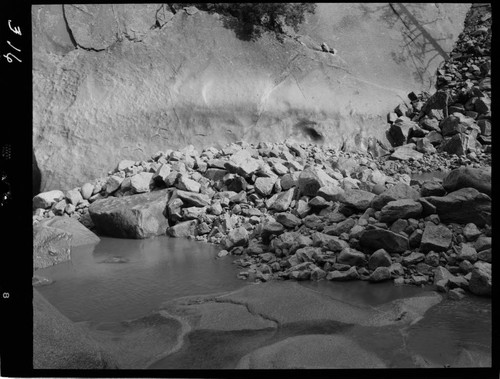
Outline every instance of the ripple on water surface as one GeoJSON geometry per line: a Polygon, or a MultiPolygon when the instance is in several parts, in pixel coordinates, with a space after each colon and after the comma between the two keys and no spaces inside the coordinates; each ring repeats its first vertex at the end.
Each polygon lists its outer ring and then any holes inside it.
{"type": "Polygon", "coordinates": [[[98,245],[89,245],[73,249],[71,261],[37,271],[37,275],[54,280],[53,284],[37,288],[41,293],[64,314],[73,321],[115,321],[128,320],[144,316],[157,309],[165,301],[183,296],[207,294],[235,290],[248,284],[236,278],[238,270],[230,258],[216,259],[216,255],[219,250],[216,246],[185,239],[162,237],[140,240],[121,239],[102,237],[98,245]]]}

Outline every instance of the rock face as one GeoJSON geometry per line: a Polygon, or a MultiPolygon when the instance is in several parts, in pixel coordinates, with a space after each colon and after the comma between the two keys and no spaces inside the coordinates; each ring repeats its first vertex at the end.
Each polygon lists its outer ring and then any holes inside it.
{"type": "MultiPolygon", "coordinates": [[[[164,4],[40,5],[32,7],[33,45],[33,138],[35,153],[42,176],[42,191],[58,188],[66,190],[103,174],[113,168],[110,163],[122,159],[142,159],[165,147],[178,148],[190,143],[198,147],[220,145],[240,139],[252,141],[281,141],[290,137],[304,141],[314,140],[348,148],[376,149],[376,140],[385,141],[385,114],[404,93],[400,88],[428,88],[440,59],[431,59],[436,52],[423,53],[415,46],[407,44],[408,55],[400,55],[399,44],[404,44],[404,28],[389,4],[319,4],[316,14],[308,18],[300,31],[298,40],[286,38],[283,44],[266,34],[255,42],[237,38],[235,31],[225,26],[222,18],[202,12],[179,11],[174,16],[164,4]],[[323,41],[336,46],[338,54],[324,54],[315,41],[323,41]],[[414,67],[413,55],[418,55],[422,66],[414,67]],[[331,28],[341,37],[332,37],[331,28]],[[370,30],[371,40],[364,38],[370,30]]],[[[429,32],[448,51],[461,28],[468,6],[464,4],[439,4],[447,17],[436,20],[434,6],[430,4],[406,4],[420,23],[433,22],[429,32]]]]}
{"type": "Polygon", "coordinates": [[[34,270],[54,265],[71,259],[71,234],[60,229],[48,226],[35,226],[33,229],[33,268],[34,270]]]}
{"type": "Polygon", "coordinates": [[[425,198],[435,206],[438,214],[442,222],[452,222],[464,224],[473,223],[481,227],[487,224],[491,224],[491,199],[489,196],[479,192],[473,188],[464,188],[450,193],[443,197],[437,197],[433,196],[425,198]]]}
{"type": "Polygon", "coordinates": [[[44,220],[39,224],[41,225],[59,229],[71,235],[70,246],[75,247],[90,244],[94,244],[99,242],[100,238],[96,234],[92,232],[75,219],[68,217],[57,216],[51,219],[44,220]]]}
{"type": "Polygon", "coordinates": [[[74,324],[51,305],[48,301],[43,298],[37,290],[33,290],[33,369],[117,369],[116,365],[110,356],[82,329],[74,324]]]}
{"type": "Polygon", "coordinates": [[[165,234],[168,224],[167,219],[164,214],[169,195],[170,190],[162,190],[153,192],[125,197],[104,199],[93,202],[89,208],[89,213],[99,233],[106,235],[122,238],[145,238],[165,234]]]}

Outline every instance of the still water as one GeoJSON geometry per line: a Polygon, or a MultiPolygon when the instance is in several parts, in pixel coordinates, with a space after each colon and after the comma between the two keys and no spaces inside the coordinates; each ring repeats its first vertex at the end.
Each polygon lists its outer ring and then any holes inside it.
{"type": "MultiPolygon", "coordinates": [[[[231,257],[216,259],[217,246],[184,239],[163,237],[141,240],[131,240],[102,237],[98,244],[72,249],[72,261],[37,271],[37,275],[53,280],[52,284],[37,288],[41,294],[72,321],[93,326],[94,331],[100,328],[114,334],[114,338],[136,338],[138,344],[143,343],[145,347],[137,350],[137,354],[145,354],[138,362],[143,367],[166,369],[183,368],[234,368],[241,357],[257,348],[271,344],[288,337],[304,334],[330,334],[328,330],[309,330],[303,326],[287,327],[272,331],[213,332],[195,331],[187,335],[183,347],[176,353],[158,360],[150,360],[151,340],[156,338],[155,348],[161,350],[173,332],[165,325],[158,325],[148,329],[147,335],[139,334],[130,324],[123,330],[124,320],[149,321],[151,313],[159,309],[162,303],[180,297],[233,291],[249,284],[236,278],[238,270],[231,257]]],[[[491,362],[491,300],[470,296],[460,301],[445,300],[429,310],[421,321],[404,329],[356,327],[342,333],[359,342],[366,348],[375,352],[391,367],[442,367],[447,364],[454,366],[488,366],[491,362]]],[[[412,286],[395,286],[390,282],[376,284],[360,281],[339,283],[326,281],[300,283],[305,286],[335,299],[364,306],[375,307],[399,298],[414,296],[426,290],[412,286]]],[[[124,355],[130,347],[122,347],[124,355]]]]}

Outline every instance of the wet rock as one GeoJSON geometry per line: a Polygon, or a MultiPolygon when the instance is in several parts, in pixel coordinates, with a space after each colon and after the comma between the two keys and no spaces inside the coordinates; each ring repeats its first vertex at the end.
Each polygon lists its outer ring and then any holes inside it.
{"type": "Polygon", "coordinates": [[[464,188],[470,187],[488,195],[491,195],[491,170],[480,169],[467,167],[460,167],[450,172],[443,180],[443,186],[448,192],[452,192],[464,188]]]}
{"type": "Polygon", "coordinates": [[[383,249],[378,249],[380,250],[375,251],[370,257],[368,261],[368,266],[370,270],[373,270],[379,267],[387,267],[391,266],[392,263],[390,255],[383,249]]]}
{"type": "Polygon", "coordinates": [[[437,225],[431,222],[427,222],[423,233],[420,246],[420,250],[425,253],[432,251],[446,251],[449,247],[452,241],[452,233],[446,226],[441,224],[437,225]]]}
{"type": "Polygon", "coordinates": [[[337,262],[343,264],[345,264],[353,266],[363,266],[367,263],[365,254],[361,252],[351,248],[344,248],[340,253],[337,258],[337,262]]]}
{"type": "Polygon", "coordinates": [[[473,293],[477,295],[484,296],[491,296],[492,281],[491,272],[491,265],[490,263],[478,261],[474,264],[474,268],[471,274],[471,278],[469,282],[469,290],[473,293]]]}
{"type": "Polygon", "coordinates": [[[169,189],[118,198],[109,198],[96,201],[89,206],[89,214],[98,232],[102,234],[122,238],[146,238],[159,235],[164,234],[168,226],[168,221],[164,214],[169,195],[169,189]]]}
{"type": "Polygon", "coordinates": [[[62,369],[71,369],[75,370],[90,369],[112,369],[117,368],[116,364],[109,354],[104,351],[95,340],[94,340],[80,327],[74,324],[57,310],[44,298],[40,294],[37,290],[33,290],[33,369],[49,369],[53,370],[62,369]]]}
{"type": "Polygon", "coordinates": [[[33,269],[35,270],[71,260],[71,234],[59,229],[53,227],[41,225],[41,226],[33,226],[33,269]]]}
{"type": "Polygon", "coordinates": [[[360,235],[359,243],[362,249],[369,251],[374,251],[379,249],[383,249],[390,253],[401,253],[409,249],[409,245],[408,238],[401,235],[385,229],[376,228],[374,229],[367,229],[360,235]]]}
{"type": "Polygon", "coordinates": [[[388,267],[378,267],[370,274],[369,279],[370,282],[380,282],[384,281],[392,279],[391,278],[391,273],[388,267]]]}
{"type": "Polygon", "coordinates": [[[356,268],[357,267],[352,266],[348,270],[342,271],[337,270],[329,272],[326,277],[327,280],[336,281],[345,281],[358,280],[359,278],[359,274],[356,268]]]}
{"type": "Polygon", "coordinates": [[[388,202],[381,210],[379,221],[386,223],[391,223],[396,220],[400,219],[417,218],[421,215],[422,211],[422,205],[418,202],[411,199],[402,199],[388,202]]]}
{"type": "Polygon", "coordinates": [[[464,188],[450,193],[443,197],[430,196],[426,198],[429,202],[435,206],[438,214],[442,222],[449,223],[457,223],[462,224],[473,223],[481,227],[487,224],[491,224],[491,198],[487,195],[479,192],[473,188],[464,188]]]}
{"type": "Polygon", "coordinates": [[[298,180],[298,186],[300,194],[307,196],[316,196],[318,191],[321,187],[328,186],[338,186],[338,182],[334,179],[329,176],[326,172],[321,169],[317,167],[306,167],[300,174],[298,180]]]}
{"type": "Polygon", "coordinates": [[[183,237],[185,238],[190,236],[194,236],[196,231],[196,227],[198,222],[197,220],[191,220],[187,221],[181,222],[173,226],[167,228],[166,230],[166,234],[171,237],[183,237]]]}
{"type": "Polygon", "coordinates": [[[50,191],[44,192],[37,195],[33,198],[33,209],[41,208],[46,209],[50,207],[57,202],[64,198],[64,192],[57,190],[50,191]]]}

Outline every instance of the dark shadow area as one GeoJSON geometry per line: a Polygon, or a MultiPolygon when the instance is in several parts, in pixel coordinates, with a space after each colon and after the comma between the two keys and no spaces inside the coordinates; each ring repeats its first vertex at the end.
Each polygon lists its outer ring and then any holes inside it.
{"type": "Polygon", "coordinates": [[[315,142],[323,142],[325,137],[314,128],[317,124],[318,123],[306,120],[303,120],[299,122],[294,126],[295,129],[299,129],[302,133],[310,138],[315,142]]]}
{"type": "Polygon", "coordinates": [[[33,197],[40,193],[41,183],[41,173],[37,163],[36,157],[32,148],[32,193],[33,197]]]}

